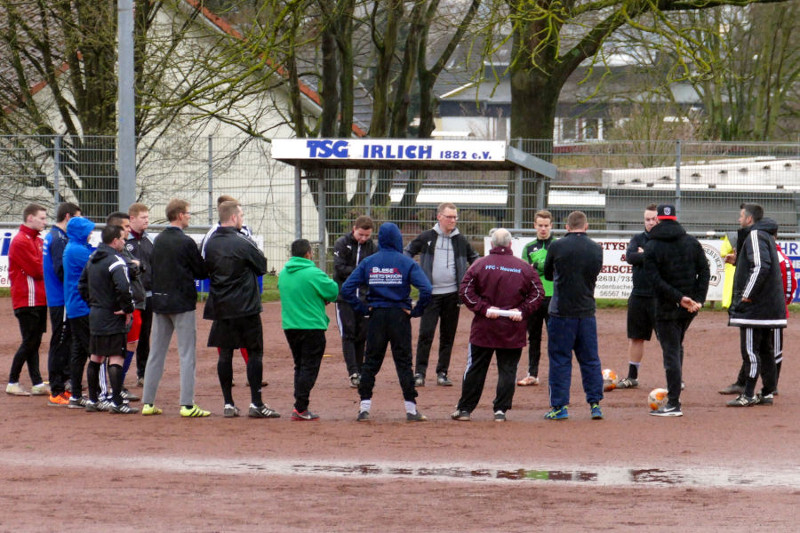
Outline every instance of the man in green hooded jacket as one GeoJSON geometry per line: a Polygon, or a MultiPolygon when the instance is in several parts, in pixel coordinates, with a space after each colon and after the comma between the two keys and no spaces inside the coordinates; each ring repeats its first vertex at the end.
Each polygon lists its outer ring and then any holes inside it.
{"type": "Polygon", "coordinates": [[[294,388],[295,404],[291,419],[297,421],[309,421],[318,420],[319,416],[308,410],[310,393],[317,379],[326,343],[325,334],[330,321],[324,309],[327,304],[336,300],[338,293],[338,284],[313,263],[311,245],[307,239],[297,239],[291,245],[291,257],[279,275],[278,286],[280,292],[282,325],[294,359],[294,388]]]}

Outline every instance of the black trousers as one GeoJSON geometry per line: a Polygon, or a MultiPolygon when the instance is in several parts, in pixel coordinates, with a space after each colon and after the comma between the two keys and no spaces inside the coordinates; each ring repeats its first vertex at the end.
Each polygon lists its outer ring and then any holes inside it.
{"type": "Polygon", "coordinates": [[[471,412],[478,406],[483,390],[487,374],[493,354],[496,353],[498,372],[498,380],[493,407],[494,411],[506,411],[512,408],[517,368],[521,356],[522,348],[505,349],[501,348],[489,348],[470,344],[467,365],[463,380],[462,393],[457,405],[457,409],[471,412]]]}
{"type": "Polygon", "coordinates": [[[387,347],[391,345],[392,354],[403,395],[405,401],[414,401],[417,396],[412,369],[411,342],[411,328],[409,315],[402,308],[374,308],[371,314],[368,327],[366,350],[365,357],[360,384],[358,390],[362,400],[372,399],[375,382],[375,377],[380,370],[385,357],[387,347]]]}
{"type": "Polygon", "coordinates": [[[9,376],[9,383],[18,383],[24,365],[27,364],[28,370],[32,385],[40,385],[43,381],[39,366],[39,349],[42,337],[46,330],[47,318],[47,306],[19,307],[13,311],[18,321],[22,341],[13,358],[9,376]]]}
{"type": "Polygon", "coordinates": [[[51,336],[48,357],[48,370],[51,392],[54,397],[65,392],[65,382],[69,377],[71,345],[71,337],[69,324],[66,318],[65,310],[64,306],[56,306],[48,308],[51,326],[51,336]]]}
{"type": "Polygon", "coordinates": [[[548,310],[551,297],[546,297],[538,309],[528,317],[527,326],[529,349],[529,359],[528,374],[532,376],[538,377],[539,366],[541,357],[541,347],[543,326],[547,323],[549,316],[548,310]]]}
{"type": "Polygon", "coordinates": [[[316,330],[286,329],[284,333],[289,344],[294,361],[294,386],[295,408],[299,413],[307,410],[309,404],[311,391],[316,383],[326,345],[325,330],[316,330]]]}
{"type": "Polygon", "coordinates": [[[343,355],[347,370],[349,376],[353,374],[360,374],[364,359],[368,322],[368,318],[356,312],[349,303],[343,302],[336,302],[336,311],[337,321],[342,342],[343,355]]]}
{"type": "Polygon", "coordinates": [[[136,353],[136,366],[138,378],[144,378],[147,361],[149,357],[150,347],[150,335],[152,327],[153,314],[152,307],[152,297],[147,297],[145,309],[139,311],[142,320],[139,338],[136,353]]]}
{"type": "Polygon", "coordinates": [[[662,348],[663,364],[665,369],[668,393],[668,401],[670,405],[680,407],[680,399],[682,378],[683,352],[683,342],[685,335],[693,319],[693,315],[688,317],[672,320],[656,320],[655,329],[662,348]]]}
{"type": "Polygon", "coordinates": [[[439,355],[435,373],[447,373],[449,369],[451,354],[458,324],[460,308],[458,292],[448,294],[433,295],[432,300],[426,308],[421,319],[417,345],[416,362],[416,374],[425,376],[428,364],[430,351],[438,322],[441,320],[439,331],[439,355]]]}
{"type": "Polygon", "coordinates": [[[70,362],[71,394],[73,398],[81,398],[83,390],[82,387],[82,382],[87,360],[89,356],[90,330],[89,319],[89,314],[81,317],[73,318],[68,319],[72,337],[70,362]]]}
{"type": "Polygon", "coordinates": [[[744,375],[743,384],[745,388],[744,392],[746,396],[754,397],[756,384],[759,374],[762,378],[762,394],[766,395],[774,393],[777,386],[777,373],[775,355],[775,329],[767,328],[760,328],[740,327],[740,349],[743,362],[741,371],[744,375]]]}
{"type": "MultiPolygon", "coordinates": [[[[772,330],[773,346],[773,352],[776,365],[775,388],[777,389],[783,357],[783,328],[776,328],[772,330]]],[[[737,377],[736,384],[742,387],[745,387],[747,380],[747,376],[749,369],[749,365],[745,363],[745,359],[743,354],[743,359],[738,376],[737,377]]],[[[763,385],[763,375],[762,377],[762,387],[763,385]]]]}

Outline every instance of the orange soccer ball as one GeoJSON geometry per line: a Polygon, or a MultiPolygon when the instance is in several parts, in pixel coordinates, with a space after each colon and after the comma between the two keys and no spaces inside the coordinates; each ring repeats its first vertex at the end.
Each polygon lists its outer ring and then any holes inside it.
{"type": "Polygon", "coordinates": [[[618,381],[618,377],[615,371],[611,369],[604,369],[602,372],[604,388],[604,391],[607,392],[615,389],[618,381]]]}
{"type": "Polygon", "coordinates": [[[667,399],[668,390],[664,388],[656,388],[651,391],[648,396],[648,405],[652,411],[657,410],[667,402],[668,398],[667,399]]]}

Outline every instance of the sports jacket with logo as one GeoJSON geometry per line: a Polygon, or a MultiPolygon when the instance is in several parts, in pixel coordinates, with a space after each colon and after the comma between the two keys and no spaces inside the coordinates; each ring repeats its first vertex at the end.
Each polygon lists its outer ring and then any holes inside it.
{"type": "Polygon", "coordinates": [[[126,260],[114,249],[106,244],[100,244],[90,258],[88,263],[84,269],[78,285],[78,289],[82,297],[90,305],[90,330],[93,335],[110,335],[127,332],[128,327],[126,314],[114,314],[118,311],[122,311],[127,314],[133,313],[134,309],[133,298],[131,292],[126,260]]]}
{"type": "Polygon", "coordinates": [[[43,241],[39,235],[39,232],[24,225],[21,225],[17,234],[12,240],[9,249],[8,257],[9,267],[9,277],[11,284],[12,305],[14,309],[47,305],[44,282],[43,263],[43,241]]]}

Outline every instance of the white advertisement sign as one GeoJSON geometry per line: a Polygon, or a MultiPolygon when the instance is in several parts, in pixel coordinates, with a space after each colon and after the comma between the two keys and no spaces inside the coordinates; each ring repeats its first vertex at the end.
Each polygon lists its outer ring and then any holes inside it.
{"type": "Polygon", "coordinates": [[[462,160],[477,161],[506,161],[506,143],[502,141],[462,141],[415,139],[274,139],[272,143],[271,156],[279,160],[396,160],[400,161],[417,160],[440,161],[462,160]]]}

